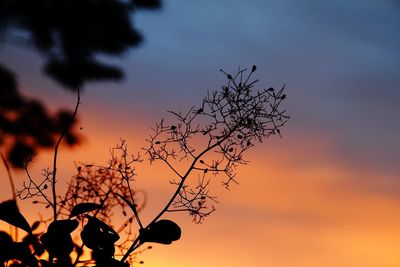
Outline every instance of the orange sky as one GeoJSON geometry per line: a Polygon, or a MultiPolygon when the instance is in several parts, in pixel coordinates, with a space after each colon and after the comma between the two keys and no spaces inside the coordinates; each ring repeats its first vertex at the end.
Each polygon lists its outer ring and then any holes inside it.
{"type": "MultiPolygon", "coordinates": [[[[299,139],[292,133],[290,125],[286,130],[288,132],[283,140],[277,138],[258,146],[248,155],[249,165],[239,169],[239,178],[240,186],[234,186],[230,192],[216,186],[211,190],[219,196],[220,203],[217,207],[217,211],[201,225],[193,224],[187,214],[168,216],[178,222],[183,229],[182,239],[169,246],[155,245],[153,250],[145,252],[140,258],[145,261],[147,266],[267,266],[275,267],[342,266],[399,266],[400,258],[397,249],[400,245],[400,200],[398,196],[366,191],[348,182],[361,173],[360,170],[341,166],[338,159],[329,154],[329,148],[333,140],[312,135],[308,138],[314,144],[310,147],[304,139],[299,139]]],[[[137,132],[137,127],[129,127],[113,128],[114,134],[109,132],[97,123],[90,123],[92,114],[82,114],[83,132],[89,139],[87,143],[75,150],[62,149],[60,155],[60,177],[68,177],[73,171],[73,160],[88,159],[102,163],[108,158],[108,151],[104,143],[111,147],[119,140],[119,132],[137,132]]],[[[148,206],[142,215],[145,221],[150,219],[161,207],[171,189],[167,177],[163,177],[162,173],[152,171],[147,164],[138,165],[139,173],[137,187],[146,189],[149,196],[148,206]]],[[[149,125],[147,121],[133,124],[142,125],[143,133],[136,135],[131,133],[126,136],[130,148],[136,149],[144,143],[138,141],[145,136],[149,125]]],[[[51,162],[51,152],[38,156],[32,171],[36,173],[51,162]]],[[[24,202],[20,202],[23,211],[32,222],[35,218],[37,212],[24,202]]],[[[1,189],[2,200],[7,199],[10,192],[6,183],[1,189]]],[[[24,178],[20,173],[15,173],[15,180],[18,188],[24,178]]],[[[375,173],[363,173],[365,181],[377,178],[375,173]]],[[[1,176],[5,175],[4,168],[1,168],[1,176]]]]}
{"type": "MultiPolygon", "coordinates": [[[[208,1],[164,1],[160,12],[136,14],[134,21],[145,37],[144,44],[115,61],[125,70],[126,80],[122,83],[89,83],[83,92],[79,115],[84,143],[75,149],[60,149],[59,185],[63,185],[74,172],[74,161],[103,164],[108,158],[108,148],[113,146],[122,138],[127,140],[132,153],[139,151],[155,122],[164,117],[166,110],[183,110],[199,103],[208,90],[218,89],[225,80],[219,69],[234,72],[238,66],[259,66],[255,75],[261,88],[286,86],[288,112],[292,117],[283,131],[283,139],[273,138],[255,147],[247,156],[250,164],[240,168],[238,174],[239,185],[226,192],[218,183],[211,189],[219,198],[216,212],[200,225],[193,224],[188,214],[175,214],[171,218],[182,227],[182,239],[169,246],[158,245],[140,256],[147,266],[230,267],[400,267],[400,153],[399,99],[400,69],[399,6],[392,0],[372,1],[359,0],[337,1],[264,1],[252,0],[247,2],[230,0],[208,1]]],[[[6,43],[0,51],[0,60],[18,74],[22,94],[38,97],[55,109],[61,107],[74,107],[75,96],[59,87],[42,73],[43,59],[31,50],[6,43]]],[[[147,222],[161,209],[172,189],[164,171],[144,163],[138,166],[137,188],[145,189],[150,201],[141,216],[147,222]]],[[[52,165],[52,151],[40,152],[32,167],[32,173],[39,175],[41,169],[52,165]]],[[[12,197],[4,167],[0,165],[0,176],[3,180],[0,189],[1,202],[12,197]]],[[[37,207],[20,200],[21,209],[31,223],[37,218],[37,207]]],[[[20,188],[25,176],[20,172],[14,172],[15,185],[20,188]]],[[[0,221],[0,228],[8,226],[0,221]]]]}

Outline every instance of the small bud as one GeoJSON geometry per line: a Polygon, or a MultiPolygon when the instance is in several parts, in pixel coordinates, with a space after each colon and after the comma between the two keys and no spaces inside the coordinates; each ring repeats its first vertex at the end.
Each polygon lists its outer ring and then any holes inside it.
{"type": "Polygon", "coordinates": [[[286,94],[283,94],[281,97],[282,101],[283,100],[286,98],[286,94]]]}
{"type": "Polygon", "coordinates": [[[237,135],[238,140],[239,139],[242,139],[244,137],[241,135],[237,135]]]}
{"type": "Polygon", "coordinates": [[[267,90],[271,92],[272,91],[274,91],[274,89],[275,88],[271,87],[267,90]]]}
{"type": "Polygon", "coordinates": [[[229,74],[227,74],[227,78],[230,80],[232,80],[233,79],[231,75],[229,74]]]}
{"type": "Polygon", "coordinates": [[[253,64],[252,69],[251,71],[254,72],[257,68],[255,64],[254,66],[253,64]]]}
{"type": "Polygon", "coordinates": [[[173,130],[177,129],[176,128],[176,126],[172,125],[170,129],[173,130]]]}
{"type": "Polygon", "coordinates": [[[199,161],[201,162],[199,163],[204,164],[204,161],[202,160],[199,161]]]}
{"type": "Polygon", "coordinates": [[[48,187],[46,183],[43,187],[43,189],[47,189],[48,187]]]}
{"type": "Polygon", "coordinates": [[[155,144],[160,144],[160,141],[156,141],[155,144]]]}

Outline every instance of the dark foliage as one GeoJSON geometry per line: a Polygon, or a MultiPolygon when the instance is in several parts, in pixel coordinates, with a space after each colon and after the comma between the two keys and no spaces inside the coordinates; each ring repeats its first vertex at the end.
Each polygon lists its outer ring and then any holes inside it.
{"type": "MultiPolygon", "coordinates": [[[[0,232],[0,261],[4,266],[57,267],[92,266],[103,267],[128,267],[132,262],[132,255],[142,252],[138,249],[146,243],[171,244],[181,238],[181,229],[175,222],[162,218],[166,213],[179,212],[188,212],[196,223],[200,223],[216,209],[208,204],[211,200],[215,202],[215,197],[210,195],[208,187],[210,179],[214,179],[219,174],[223,174],[222,184],[228,189],[231,183],[236,183],[236,167],[248,163],[244,159],[244,155],[256,142],[261,142],[272,135],[281,135],[281,129],[289,118],[281,108],[281,103],[287,98],[282,89],[276,91],[272,88],[252,91],[257,81],[250,79],[257,67],[253,66],[250,71],[239,69],[235,76],[223,72],[229,81],[220,90],[208,93],[200,106],[191,108],[187,113],[175,112],[171,111],[173,122],[163,120],[157,123],[148,139],[148,147],[144,149],[151,162],[162,161],[180,179],[169,181],[176,188],[164,206],[147,225],[142,223],[139,213],[144,204],[140,205],[136,193],[131,184],[137,175],[133,164],[142,161],[140,157],[127,154],[127,143],[123,139],[116,147],[110,150],[111,158],[108,165],[102,166],[91,164],[77,166],[77,175],[73,176],[64,197],[56,196],[56,168],[58,145],[55,146],[53,171],[45,170],[42,181],[32,178],[26,165],[25,169],[30,182],[16,194],[21,198],[41,197],[43,204],[53,209],[53,217],[49,220],[42,220],[29,225],[24,216],[20,213],[15,199],[0,203],[0,219],[26,231],[28,235],[23,238],[21,242],[15,242],[6,232],[0,232]],[[111,216],[117,206],[126,217],[125,207],[129,207],[133,214],[120,229],[129,229],[126,241],[118,245],[121,230],[115,230],[110,221],[111,216]],[[79,227],[82,246],[73,241],[72,234],[79,227]],[[91,259],[81,259],[84,246],[91,250],[91,259]],[[40,223],[49,223],[45,233],[36,233],[40,223]],[[196,177],[198,182],[196,186],[191,185],[192,177],[196,177]],[[52,197],[47,196],[45,189],[51,187],[52,197]],[[136,222],[133,238],[131,227],[136,222]],[[46,252],[49,257],[41,257],[46,252]]],[[[77,105],[72,116],[76,116],[80,98],[78,93],[77,105]]],[[[60,135],[58,144],[64,136],[60,135]]],[[[73,125],[67,124],[66,129],[73,125]]]]}
{"type": "Polygon", "coordinates": [[[180,240],[181,234],[181,229],[177,224],[172,221],[168,220],[160,220],[151,224],[148,228],[144,228],[140,230],[140,234],[139,238],[142,243],[149,242],[153,242],[163,244],[170,244],[174,241],[180,240]]]}
{"type": "MultiPolygon", "coordinates": [[[[50,114],[42,102],[25,97],[20,94],[16,86],[17,83],[12,73],[0,65],[0,147],[4,147],[7,152],[7,157],[14,166],[19,167],[23,167],[29,158],[35,153],[38,148],[51,148],[55,145],[57,138],[68,123],[72,115],[71,111],[61,110],[54,114],[50,114]]],[[[79,138],[75,131],[75,127],[71,127],[66,134],[65,140],[70,146],[79,143],[79,138]]],[[[76,124],[76,119],[73,123],[76,124]]]]}
{"type": "Polygon", "coordinates": [[[119,68],[100,62],[95,58],[95,54],[119,55],[131,47],[138,45],[142,40],[141,36],[134,27],[130,17],[137,8],[153,9],[160,7],[160,2],[156,0],[147,1],[143,0],[132,0],[127,2],[114,0],[39,0],[35,1],[23,0],[0,0],[0,33],[4,33],[9,29],[18,29],[26,31],[34,48],[43,54],[47,60],[45,71],[51,77],[72,90],[82,86],[85,81],[122,78],[122,73],[119,68]]]}
{"type": "MultiPolygon", "coordinates": [[[[45,58],[44,73],[68,89],[74,91],[82,88],[87,81],[121,80],[123,76],[122,70],[116,66],[112,66],[98,60],[97,55],[102,54],[113,56],[119,56],[130,48],[139,45],[142,38],[132,23],[131,16],[139,9],[156,9],[160,7],[160,0],[132,0],[128,1],[110,0],[34,0],[0,0],[0,35],[1,41],[8,41],[15,30],[25,32],[28,37],[25,45],[31,45],[45,58]]],[[[0,63],[0,146],[7,151],[7,157],[14,166],[23,167],[25,163],[38,149],[53,147],[59,134],[65,125],[65,118],[71,118],[71,112],[60,110],[54,114],[49,113],[45,104],[38,100],[25,97],[19,93],[16,77],[10,70],[0,63]]],[[[70,127],[64,139],[69,146],[79,143],[79,139],[74,127],[70,127]]]]}
{"type": "Polygon", "coordinates": [[[26,220],[21,213],[20,213],[16,203],[14,200],[10,200],[0,203],[0,219],[9,223],[15,226],[24,230],[29,233],[32,231],[30,226],[26,220]]]}

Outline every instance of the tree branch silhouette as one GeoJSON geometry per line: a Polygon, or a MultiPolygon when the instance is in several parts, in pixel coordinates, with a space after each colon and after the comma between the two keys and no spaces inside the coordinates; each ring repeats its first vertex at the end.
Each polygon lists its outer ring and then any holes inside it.
{"type": "MultiPolygon", "coordinates": [[[[170,184],[175,187],[173,192],[159,212],[155,214],[148,224],[144,224],[139,215],[146,202],[146,195],[132,185],[136,176],[135,164],[143,161],[139,155],[129,155],[126,140],[121,140],[114,148],[110,149],[111,158],[106,166],[91,164],[77,164],[77,174],[71,177],[65,196],[56,196],[57,155],[59,146],[65,135],[61,134],[54,149],[53,170],[44,169],[42,181],[37,182],[30,176],[27,165],[25,169],[30,182],[17,194],[21,198],[41,197],[45,201],[39,202],[53,208],[53,217],[45,233],[33,235],[38,224],[30,226],[19,211],[15,201],[11,200],[0,203],[0,218],[5,221],[28,232],[30,239],[22,243],[28,248],[20,255],[13,255],[4,259],[4,263],[20,261],[27,266],[60,266],[86,266],[92,264],[98,267],[126,267],[134,261],[136,255],[150,248],[139,249],[146,243],[170,244],[181,238],[181,229],[175,222],[162,218],[166,213],[187,212],[195,223],[201,223],[216,210],[214,206],[218,199],[210,191],[211,182],[217,178],[227,190],[233,184],[237,184],[237,168],[248,163],[245,159],[246,152],[258,143],[262,142],[274,134],[281,137],[281,130],[289,118],[282,104],[286,97],[284,86],[277,91],[273,88],[254,90],[257,81],[251,78],[256,69],[254,65],[250,70],[239,68],[234,76],[222,71],[228,80],[220,90],[208,92],[200,105],[191,107],[187,113],[168,111],[169,117],[156,124],[147,140],[147,145],[144,149],[150,163],[162,162],[175,178],[170,178],[170,184]],[[120,227],[114,228],[111,217],[118,208],[127,219],[120,227]],[[34,245],[37,251],[48,252],[48,260],[40,259],[33,255],[31,249],[34,245]],[[81,222],[80,239],[82,243],[74,243],[71,234],[78,226],[81,222]],[[45,195],[47,184],[51,184],[53,201],[45,195]],[[82,258],[84,246],[92,251],[89,259],[82,258]],[[132,217],[127,215],[125,208],[132,209],[132,217]],[[125,234],[125,239],[119,241],[120,233],[125,234]],[[70,257],[74,251],[76,255],[75,260],[70,257]],[[115,256],[121,257],[118,261],[115,256]]],[[[63,132],[67,131],[76,115],[80,102],[79,90],[74,114],[63,132]]],[[[10,252],[15,250],[11,241],[10,252]]]]}
{"type": "Polygon", "coordinates": [[[68,123],[62,132],[56,144],[54,151],[53,167],[52,176],[52,184],[53,204],[53,211],[54,221],[58,220],[57,219],[57,203],[56,184],[57,164],[57,158],[59,146],[61,142],[71,126],[72,126],[74,121],[77,114],[78,108],[80,104],[80,90],[78,87],[77,92],[77,100],[74,111],[68,123]]]}
{"type": "MultiPolygon", "coordinates": [[[[132,16],[144,9],[154,10],[161,7],[161,2],[157,0],[133,0],[123,1],[115,0],[103,1],[81,0],[40,0],[36,1],[14,0],[0,0],[0,43],[14,44],[13,38],[17,35],[22,44],[27,47],[33,47],[45,60],[43,68],[44,74],[54,80],[64,88],[72,91],[83,90],[86,83],[93,81],[119,81],[123,79],[124,74],[120,67],[112,65],[103,60],[99,59],[98,55],[119,57],[131,48],[138,46],[142,41],[142,36],[137,30],[132,20],[132,16]]],[[[16,75],[5,66],[0,63],[0,147],[6,151],[5,155],[11,164],[16,167],[23,168],[26,161],[40,149],[53,148],[59,135],[64,128],[65,121],[70,118],[71,112],[59,109],[54,115],[47,111],[46,104],[39,100],[26,97],[20,93],[16,75]]],[[[66,134],[66,140],[70,146],[80,143],[72,126],[66,134]]]]}
{"type": "MultiPolygon", "coordinates": [[[[236,167],[247,163],[243,157],[245,152],[257,142],[261,142],[274,134],[281,136],[280,131],[290,117],[285,114],[287,110],[281,110],[281,103],[287,97],[284,93],[284,87],[277,91],[271,88],[253,92],[253,87],[259,80],[251,80],[251,76],[256,70],[256,65],[249,70],[239,68],[235,76],[223,72],[228,80],[227,84],[222,86],[222,90],[209,92],[199,107],[193,107],[186,113],[170,111],[173,122],[169,123],[163,119],[153,128],[153,133],[147,140],[148,146],[145,151],[149,158],[150,162],[160,161],[166,165],[171,171],[177,175],[178,179],[169,182],[177,188],[161,210],[143,230],[150,230],[166,212],[173,212],[184,211],[188,212],[195,222],[200,223],[215,210],[214,206],[206,206],[207,200],[216,201],[214,196],[209,195],[208,189],[209,181],[206,177],[211,173],[215,175],[223,173],[227,178],[221,182],[225,188],[229,189],[231,182],[236,183],[236,167]],[[197,176],[197,186],[189,188],[188,181],[192,176],[197,176]]],[[[146,241],[140,234],[121,260],[123,263],[127,256],[146,241]]]]}

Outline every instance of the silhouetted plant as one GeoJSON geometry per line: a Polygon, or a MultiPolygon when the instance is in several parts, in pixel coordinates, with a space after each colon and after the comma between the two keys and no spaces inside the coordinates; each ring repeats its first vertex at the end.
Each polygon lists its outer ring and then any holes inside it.
{"type": "Polygon", "coordinates": [[[170,111],[173,121],[169,122],[162,120],[153,128],[153,133],[148,140],[148,145],[146,152],[151,162],[161,161],[177,175],[178,179],[170,182],[178,187],[165,208],[155,217],[154,222],[166,212],[187,211],[192,216],[194,221],[199,222],[215,210],[213,206],[206,206],[206,200],[215,201],[215,197],[209,195],[208,187],[210,174],[224,174],[226,178],[222,183],[228,190],[231,183],[236,183],[236,167],[247,163],[243,157],[245,152],[257,142],[261,142],[270,136],[276,134],[280,136],[280,129],[286,122],[288,118],[285,114],[285,110],[279,110],[280,104],[286,97],[282,89],[277,91],[271,88],[253,93],[252,88],[258,80],[251,80],[252,73],[257,69],[254,65],[248,75],[244,77],[246,70],[239,70],[235,76],[223,72],[229,81],[220,91],[209,92],[201,105],[197,107],[193,107],[186,113],[170,111]],[[191,187],[187,183],[190,177],[197,178],[197,184],[191,187]]]}
{"type": "MultiPolygon", "coordinates": [[[[15,243],[7,233],[0,233],[4,253],[0,252],[0,259],[4,265],[11,261],[13,266],[117,266],[126,267],[133,262],[135,253],[141,253],[140,247],[147,243],[169,244],[180,239],[182,230],[175,222],[162,218],[165,213],[186,212],[192,217],[194,222],[200,223],[215,210],[216,197],[211,194],[209,187],[211,179],[216,179],[218,174],[223,174],[222,185],[229,190],[232,183],[237,183],[236,168],[247,163],[244,158],[245,152],[258,143],[273,135],[280,135],[280,130],[289,118],[281,108],[281,103],[286,97],[282,89],[276,90],[271,88],[253,92],[253,88],[257,81],[251,78],[257,67],[253,66],[251,70],[241,69],[233,76],[222,71],[229,81],[220,90],[209,92],[200,105],[189,109],[186,113],[170,111],[171,118],[167,120],[163,119],[155,125],[144,150],[150,162],[161,161],[177,176],[169,182],[176,187],[174,192],[164,206],[149,223],[143,224],[139,213],[145,204],[145,197],[140,198],[137,189],[132,187],[136,174],[134,165],[141,162],[140,156],[129,156],[126,143],[123,139],[115,148],[111,149],[111,159],[107,165],[81,164],[77,166],[77,173],[70,181],[65,196],[56,197],[56,168],[58,145],[55,149],[53,169],[43,171],[44,179],[39,183],[31,176],[26,165],[26,171],[29,181],[18,194],[22,198],[41,197],[44,204],[53,208],[53,216],[45,234],[33,234],[33,229],[37,229],[39,222],[36,222],[31,227],[19,211],[15,200],[6,201],[0,204],[0,219],[24,230],[29,233],[23,242],[15,243]],[[113,228],[111,217],[113,212],[119,208],[128,219],[117,231],[113,228]],[[71,233],[82,224],[80,235],[83,245],[76,244],[72,240],[71,233]],[[81,259],[83,246],[91,249],[91,259],[81,259]],[[125,228],[126,240],[118,245],[120,234],[125,228]],[[52,197],[47,196],[45,191],[50,185],[52,197]],[[45,250],[48,254],[48,260],[40,258],[45,250]],[[133,214],[128,216],[126,210],[128,206],[133,214]],[[74,252],[75,261],[70,257],[74,252]]],[[[79,105],[79,95],[75,111],[79,105]]]]}
{"type": "MultiPolygon", "coordinates": [[[[67,89],[74,91],[84,88],[84,84],[91,81],[118,80],[123,79],[123,72],[119,67],[110,65],[99,59],[98,55],[119,56],[130,48],[138,46],[142,40],[142,36],[136,29],[131,18],[138,11],[145,9],[153,10],[161,7],[160,0],[129,0],[125,1],[115,0],[100,1],[84,0],[37,0],[33,1],[19,0],[0,0],[0,43],[8,43],[33,47],[38,51],[45,61],[43,69],[44,73],[67,89]]],[[[16,76],[13,72],[0,63],[0,146],[7,151],[6,156],[15,167],[23,167],[25,161],[39,149],[44,148],[52,148],[55,144],[58,136],[65,127],[65,120],[71,118],[71,111],[59,110],[53,114],[48,111],[45,104],[38,99],[28,98],[19,92],[16,76]]],[[[79,140],[74,127],[70,126],[64,140],[70,145],[78,144],[79,140]]]]}
{"type": "MultiPolygon", "coordinates": [[[[12,73],[0,65],[0,147],[6,151],[5,155],[12,165],[18,167],[23,167],[27,159],[33,155],[39,148],[53,148],[61,132],[65,129],[73,113],[66,110],[59,110],[53,114],[48,111],[43,103],[40,101],[23,96],[19,91],[17,87],[17,81],[12,73]]],[[[68,129],[63,140],[71,146],[79,143],[79,139],[75,129],[76,121],[75,118],[73,124],[68,129]]]]}
{"type": "Polygon", "coordinates": [[[121,79],[123,75],[121,70],[117,67],[108,65],[96,58],[97,54],[119,55],[131,47],[137,46],[143,39],[134,26],[131,17],[138,9],[154,9],[160,7],[160,0],[134,0],[124,1],[112,0],[102,1],[80,0],[39,0],[35,1],[17,0],[0,0],[0,35],[5,41],[17,29],[25,32],[28,37],[26,44],[30,44],[44,56],[46,60],[44,71],[48,75],[71,90],[82,87],[84,81],[117,79],[121,79]]]}

